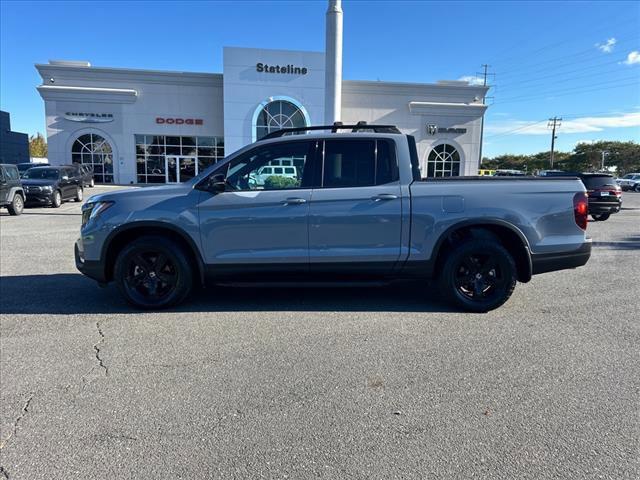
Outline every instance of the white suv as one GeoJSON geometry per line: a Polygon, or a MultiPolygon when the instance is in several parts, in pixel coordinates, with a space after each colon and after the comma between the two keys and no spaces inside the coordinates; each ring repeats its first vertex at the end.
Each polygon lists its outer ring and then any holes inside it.
{"type": "Polygon", "coordinates": [[[626,191],[627,190],[633,190],[640,193],[640,173],[630,173],[620,178],[616,179],[616,183],[620,186],[622,190],[626,191]]]}

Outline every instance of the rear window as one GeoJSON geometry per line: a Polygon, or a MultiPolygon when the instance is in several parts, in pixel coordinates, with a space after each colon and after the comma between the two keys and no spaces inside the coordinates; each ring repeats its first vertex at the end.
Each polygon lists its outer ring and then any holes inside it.
{"type": "Polygon", "coordinates": [[[612,176],[582,176],[581,179],[587,189],[590,190],[601,187],[607,185],[615,186],[616,184],[612,176]]]}

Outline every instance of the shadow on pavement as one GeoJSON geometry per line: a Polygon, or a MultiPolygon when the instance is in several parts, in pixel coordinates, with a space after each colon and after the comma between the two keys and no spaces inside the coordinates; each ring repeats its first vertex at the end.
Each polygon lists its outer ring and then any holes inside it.
{"type": "MultiPolygon", "coordinates": [[[[387,287],[284,288],[227,287],[215,286],[197,290],[184,304],[169,310],[174,312],[299,311],[378,311],[401,312],[450,312],[455,310],[437,299],[436,295],[428,293],[428,287],[410,284],[401,284],[387,287]]],[[[76,314],[135,313],[139,311],[128,305],[112,283],[106,288],[99,288],[96,283],[80,274],[54,274],[48,275],[0,276],[0,314],[76,314]]]]}
{"type": "Polygon", "coordinates": [[[608,242],[602,242],[594,241],[591,245],[595,248],[605,248],[617,250],[631,250],[640,249],[640,241],[630,241],[608,242]]]}

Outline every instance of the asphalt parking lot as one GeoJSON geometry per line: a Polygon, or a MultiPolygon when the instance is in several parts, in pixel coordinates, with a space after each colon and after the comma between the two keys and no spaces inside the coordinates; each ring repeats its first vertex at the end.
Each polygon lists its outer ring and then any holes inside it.
{"type": "Polygon", "coordinates": [[[80,224],[80,203],[66,203],[60,208],[27,209],[21,217],[0,216],[0,396],[1,474],[10,479],[169,478],[494,478],[498,479],[583,478],[631,479],[640,476],[640,284],[640,193],[624,193],[624,209],[606,222],[590,222],[589,231],[595,242],[592,258],[584,268],[541,275],[518,287],[507,305],[486,315],[455,312],[429,292],[419,288],[345,289],[211,289],[198,292],[188,304],[165,313],[141,313],[128,308],[112,285],[103,290],[75,270],[72,249],[80,224]]]}

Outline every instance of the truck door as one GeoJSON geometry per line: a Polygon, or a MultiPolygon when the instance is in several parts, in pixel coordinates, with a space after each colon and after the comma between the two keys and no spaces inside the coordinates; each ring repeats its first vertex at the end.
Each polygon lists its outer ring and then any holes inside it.
{"type": "Polygon", "coordinates": [[[391,272],[400,255],[401,243],[402,210],[401,193],[394,142],[389,139],[355,139],[351,137],[343,139],[328,139],[323,142],[319,157],[322,161],[321,181],[312,193],[309,217],[310,270],[319,272],[362,273],[382,274],[391,272]]]}
{"type": "Polygon", "coordinates": [[[240,266],[246,274],[253,269],[265,272],[271,267],[293,266],[308,271],[308,214],[313,183],[313,162],[318,142],[306,140],[288,140],[284,142],[259,146],[231,161],[225,171],[228,188],[226,192],[214,194],[202,191],[199,206],[201,241],[206,263],[214,265],[240,266]],[[284,160],[291,162],[299,172],[298,179],[276,174],[276,166],[284,160]],[[266,176],[260,173],[266,171],[271,173],[266,176]]]}

